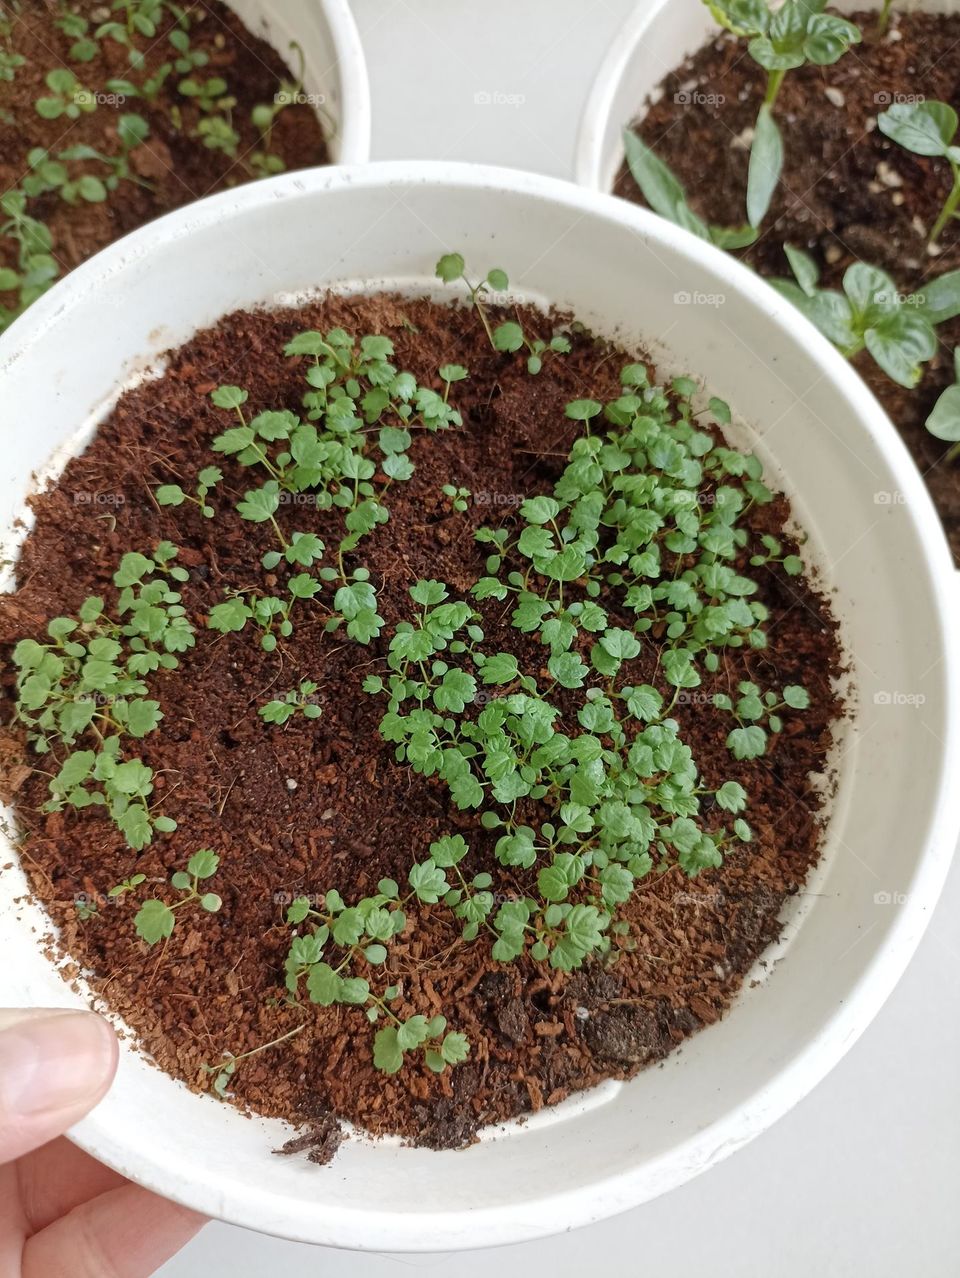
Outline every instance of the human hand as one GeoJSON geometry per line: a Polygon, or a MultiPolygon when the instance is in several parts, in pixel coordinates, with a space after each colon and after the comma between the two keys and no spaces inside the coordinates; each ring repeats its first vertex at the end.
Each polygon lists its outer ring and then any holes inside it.
{"type": "Polygon", "coordinates": [[[100,1101],[114,1078],[118,1054],[117,1038],[105,1020],[95,1014],[58,1009],[0,1010],[0,1278],[147,1278],[201,1228],[205,1219],[132,1184],[83,1153],[61,1135],[100,1101]]]}

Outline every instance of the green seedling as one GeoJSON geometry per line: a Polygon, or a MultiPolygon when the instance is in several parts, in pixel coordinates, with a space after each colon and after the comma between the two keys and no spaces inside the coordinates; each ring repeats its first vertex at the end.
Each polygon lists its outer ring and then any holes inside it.
{"type": "Polygon", "coordinates": [[[284,724],[297,713],[302,714],[304,718],[312,720],[320,718],[322,713],[321,706],[313,699],[319,685],[310,681],[302,681],[298,689],[289,691],[280,698],[272,700],[261,707],[257,713],[268,723],[284,724]]]}
{"type": "Polygon", "coordinates": [[[23,55],[15,53],[9,46],[12,33],[11,23],[0,14],[0,84],[11,83],[15,80],[16,72],[24,65],[26,60],[23,55]]]}
{"type": "Polygon", "coordinates": [[[24,638],[14,648],[14,663],[18,669],[16,716],[27,728],[29,742],[37,754],[55,754],[60,769],[50,778],[47,811],[104,805],[132,848],[140,849],[151,841],[154,832],[170,832],[177,823],[154,813],[148,801],[153,789],[153,773],[138,758],[123,760],[121,752],[125,738],[140,739],[154,731],[163,716],[158,702],[147,697],[146,675],[178,666],[178,655],[193,646],[195,637],[178,592],[170,589],[166,576],[179,583],[189,575],[175,564],[176,547],[161,542],[152,559],[135,552],[124,556],[113,580],[119,591],[116,621],[105,614],[103,598],[88,597],[75,617],[55,617],[47,627],[48,643],[24,638]],[[86,740],[95,748],[74,748],[86,740]]]}
{"type": "Polygon", "coordinates": [[[209,494],[223,478],[223,472],[219,467],[211,466],[203,469],[199,472],[194,494],[187,493],[180,485],[174,484],[161,485],[154,491],[159,506],[178,507],[188,502],[197,505],[204,518],[214,518],[216,511],[207,500],[209,494]]]}
{"type": "Polygon", "coordinates": [[[436,276],[445,283],[463,282],[468,289],[471,301],[479,316],[491,345],[496,349],[506,349],[498,346],[494,331],[491,327],[485,304],[492,292],[503,292],[509,289],[509,278],[501,268],[491,268],[483,279],[473,282],[466,276],[464,259],[460,253],[444,254],[438,261],[435,270],[436,276]]]}
{"type": "Polygon", "coordinates": [[[240,136],[226,117],[219,115],[207,115],[199,120],[193,135],[208,149],[222,152],[231,158],[237,158],[240,136]]]}
{"type": "Polygon", "coordinates": [[[450,500],[452,509],[456,512],[463,513],[468,509],[469,501],[471,493],[468,488],[451,484],[446,484],[442,486],[441,492],[450,500]]]}
{"type": "Polygon", "coordinates": [[[782,543],[776,538],[768,534],[761,534],[760,541],[764,552],[751,555],[750,564],[755,567],[779,564],[789,576],[799,576],[803,570],[803,563],[799,556],[785,553],[782,543]]]}
{"type": "Polygon", "coordinates": [[[853,45],[861,42],[862,34],[856,25],[836,15],[824,12],[828,0],[788,0],[776,9],[764,0],[703,0],[713,16],[721,25],[739,37],[748,38],[748,53],[768,74],[764,104],[771,108],[774,104],[787,71],[809,64],[823,66],[835,64],[853,45]]]}
{"type": "Polygon", "coordinates": [[[149,133],[149,126],[141,116],[129,113],[120,117],[117,128],[122,148],[120,155],[109,156],[83,143],[64,149],[54,159],[45,148],[33,148],[26,157],[31,170],[22,178],[21,189],[26,196],[33,197],[55,190],[66,203],[75,205],[79,199],[93,203],[104,202],[124,179],[142,186],[150,186],[133,173],[129,161],[129,152],[144,141],[149,133]],[[81,162],[95,162],[107,171],[101,175],[87,172],[71,177],[69,166],[81,162]]]}
{"type": "Polygon", "coordinates": [[[416,1014],[397,1024],[380,1028],[375,1035],[373,1059],[375,1067],[389,1075],[397,1072],[403,1067],[407,1054],[422,1053],[424,1063],[433,1073],[443,1073],[448,1066],[454,1066],[466,1060],[469,1054],[469,1043],[465,1034],[458,1032],[447,1032],[447,1020],[442,1014],[428,1018],[416,1014]]]}
{"type": "Polygon", "coordinates": [[[303,50],[296,41],[291,41],[290,46],[296,53],[299,63],[299,72],[293,80],[283,78],[274,96],[273,102],[257,104],[251,111],[251,121],[260,134],[260,147],[249,156],[250,169],[258,176],[269,176],[283,171],[285,166],[281,157],[271,151],[272,133],[277,118],[286,108],[298,102],[303,92],[305,65],[303,50]]]}
{"type": "Polygon", "coordinates": [[[156,37],[161,22],[168,7],[176,16],[178,7],[168,4],[168,0],[113,0],[112,11],[123,16],[127,32],[131,35],[140,35],[152,40],[156,37]]]}
{"type": "Polygon", "coordinates": [[[0,333],[47,289],[59,275],[59,267],[51,252],[52,240],[49,228],[26,213],[26,195],[18,188],[0,196],[0,238],[8,237],[16,243],[17,267],[0,267],[0,296],[13,294],[13,306],[7,306],[0,302],[0,333]]]}
{"type": "Polygon", "coordinates": [[[780,712],[784,709],[805,710],[810,704],[809,694],[801,685],[787,685],[779,695],[772,691],[762,693],[757,685],[749,680],[738,683],[738,696],[735,702],[728,694],[715,694],[711,701],[716,708],[730,712],[736,719],[739,725],[729,733],[726,743],[732,755],[739,760],[752,760],[763,756],[767,751],[770,735],[779,733],[783,726],[780,712]]]}
{"type": "Polygon", "coordinates": [[[203,1071],[209,1076],[211,1089],[215,1095],[223,1099],[228,1098],[230,1084],[239,1066],[245,1061],[288,1041],[303,1031],[306,1026],[305,1021],[284,1034],[245,1052],[238,1054],[223,1052],[223,1061],[212,1065],[203,1064],[203,1071]]]}
{"type": "Polygon", "coordinates": [[[495,328],[491,327],[485,304],[492,292],[506,291],[509,287],[508,275],[500,268],[492,268],[482,280],[473,283],[466,275],[464,259],[459,253],[441,256],[436,266],[436,276],[446,283],[461,281],[465,284],[493,348],[503,353],[514,353],[524,348],[528,351],[527,368],[532,375],[541,372],[545,353],[562,354],[570,352],[570,340],[565,334],[556,334],[548,341],[528,338],[518,321],[504,321],[495,328]]]}
{"type": "Polygon", "coordinates": [[[72,61],[84,63],[92,61],[99,51],[99,47],[95,39],[90,37],[90,21],[77,13],[66,12],[56,19],[56,26],[69,38],[73,40],[68,55],[72,61]]]}
{"type": "Polygon", "coordinates": [[[529,339],[520,324],[515,321],[507,321],[497,326],[493,333],[493,344],[498,351],[513,353],[524,348],[527,350],[527,369],[530,374],[537,375],[542,370],[545,353],[568,354],[571,348],[569,338],[562,334],[556,334],[547,342],[541,339],[529,339]]]}
{"type": "Polygon", "coordinates": [[[958,115],[952,106],[941,101],[926,100],[913,103],[896,103],[877,117],[878,126],[883,133],[912,153],[927,157],[939,157],[948,160],[952,175],[952,187],[930,232],[929,243],[934,246],[950,220],[959,216],[960,194],[960,147],[957,143],[958,115]]]}
{"type": "Polygon", "coordinates": [[[310,1001],[321,1006],[342,1005],[363,1007],[370,1022],[387,1021],[375,1034],[373,1054],[375,1066],[386,1073],[395,1073],[403,1066],[405,1054],[420,1053],[427,1067],[437,1073],[466,1059],[470,1048],[464,1034],[446,1031],[446,1019],[441,1015],[429,1019],[416,1015],[402,1020],[389,1006],[400,996],[398,987],[390,984],[378,995],[365,977],[352,975],[350,970],[359,963],[376,970],[387,961],[387,943],[406,927],[406,915],[400,904],[398,886],[394,880],[382,879],[377,893],[348,907],[340,893],[331,889],[324,894],[322,908],[316,909],[307,898],[297,898],[288,909],[287,920],[293,927],[308,922],[312,931],[294,937],[286,964],[286,984],[291,997],[297,998],[303,982],[310,1001]]]}
{"type": "Polygon", "coordinates": [[[448,403],[451,386],[468,375],[460,365],[444,365],[439,371],[443,392],[419,385],[412,374],[400,371],[389,361],[395,349],[389,338],[368,334],[357,340],[339,328],[325,334],[311,331],[298,334],[285,346],[285,355],[304,361],[307,390],[303,397],[306,420],[288,410],[267,410],[248,417],[245,407],[249,394],[239,386],[221,386],[210,394],[215,406],[233,413],[238,422],[213,439],[213,450],[266,477],[260,489],[250,489],[237,509],[243,518],[256,522],[270,522],[282,549],[265,557],[264,566],[275,567],[284,557],[289,562],[305,562],[302,556],[318,557],[324,547],[312,533],[288,541],[274,516],[287,495],[309,494],[318,509],[343,509],[345,534],[336,551],[337,569],[322,569],[322,580],[351,583],[343,558],[390,516],[381,498],[392,483],[408,481],[415,471],[408,454],[415,430],[436,431],[462,425],[460,414],[448,403]]]}
{"type": "Polygon", "coordinates": [[[99,913],[97,905],[95,901],[91,901],[84,898],[78,898],[74,903],[74,907],[76,911],[78,919],[81,923],[86,923],[97,917],[99,913]]]}
{"type": "Polygon", "coordinates": [[[172,68],[181,76],[189,76],[193,72],[206,66],[209,61],[209,56],[205,51],[192,48],[188,31],[179,27],[173,29],[168,36],[168,40],[176,55],[172,68]]]}
{"type": "Polygon", "coordinates": [[[51,93],[36,100],[35,109],[42,118],[52,120],[64,117],[70,120],[77,120],[83,114],[95,111],[97,105],[95,95],[83,86],[71,70],[64,68],[58,68],[49,72],[44,80],[51,93]]]}
{"type": "Polygon", "coordinates": [[[135,874],[115,885],[108,890],[108,898],[116,899],[133,892],[136,888],[146,880],[146,876],[142,873],[135,873],[135,874]]]}
{"type": "Polygon", "coordinates": [[[307,573],[301,573],[289,579],[284,596],[235,595],[212,607],[207,622],[208,628],[224,634],[242,631],[250,621],[263,632],[260,641],[261,648],[267,652],[275,652],[279,640],[291,637],[294,629],[292,614],[298,602],[312,599],[321,589],[321,582],[307,573]]]}
{"type": "Polygon", "coordinates": [[[137,933],[150,947],[167,938],[173,933],[179,909],[195,905],[205,912],[216,913],[221,909],[222,901],[219,895],[201,890],[201,883],[212,877],[219,867],[219,856],[210,849],[201,849],[191,856],[185,870],[175,872],[171,877],[171,886],[181,895],[172,905],[156,898],[147,899],[134,918],[134,925],[137,933]]]}
{"type": "Polygon", "coordinates": [[[228,95],[228,86],[226,80],[219,76],[211,76],[204,80],[189,75],[178,83],[178,92],[192,101],[206,114],[212,114],[231,108],[237,101],[228,95]]]}

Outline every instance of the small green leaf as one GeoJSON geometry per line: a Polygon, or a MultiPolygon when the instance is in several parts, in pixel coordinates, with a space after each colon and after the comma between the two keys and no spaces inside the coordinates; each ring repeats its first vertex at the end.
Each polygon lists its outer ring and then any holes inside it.
{"type": "Polygon", "coordinates": [[[398,1043],[398,1030],[392,1026],[387,1026],[377,1031],[374,1040],[373,1061],[376,1068],[387,1074],[397,1073],[403,1066],[403,1052],[398,1043]]]}
{"type": "Polygon", "coordinates": [[[187,864],[187,870],[189,874],[199,879],[205,879],[211,877],[216,871],[219,865],[219,856],[211,849],[205,848],[199,850],[191,856],[187,864]]]}
{"type": "Polygon", "coordinates": [[[228,409],[236,409],[243,405],[248,399],[248,392],[238,387],[230,385],[225,385],[217,388],[210,393],[211,400],[218,407],[228,409]]]}
{"type": "Polygon", "coordinates": [[[168,937],[172,934],[175,922],[175,916],[172,910],[160,900],[148,899],[141,907],[134,918],[135,931],[147,944],[151,946],[168,937]]]}
{"type": "Polygon", "coordinates": [[[767,214],[783,168],[784,151],[782,138],[770,107],[764,104],[759,111],[749,162],[747,192],[747,215],[750,226],[759,227],[767,214]]]}
{"type": "Polygon", "coordinates": [[[444,282],[452,282],[460,278],[464,274],[465,265],[463,257],[458,253],[450,253],[442,256],[436,264],[436,275],[444,282]]]}
{"type": "Polygon", "coordinates": [[[508,321],[499,325],[493,332],[493,344],[496,349],[503,352],[511,353],[520,349],[524,343],[523,329],[516,322],[508,321]]]}
{"type": "Polygon", "coordinates": [[[807,709],[810,704],[810,698],[808,693],[804,687],[797,685],[789,685],[782,690],[782,697],[785,703],[791,708],[800,710],[807,709]]]}
{"type": "Polygon", "coordinates": [[[925,156],[945,156],[957,131],[958,123],[957,113],[948,103],[932,100],[911,103],[896,103],[877,116],[877,123],[880,131],[911,152],[925,156]]]}

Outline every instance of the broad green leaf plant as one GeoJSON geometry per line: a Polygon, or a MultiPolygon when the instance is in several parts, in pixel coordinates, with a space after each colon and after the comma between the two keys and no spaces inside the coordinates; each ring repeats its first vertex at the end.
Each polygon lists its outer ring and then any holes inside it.
{"type": "Polygon", "coordinates": [[[787,71],[809,64],[820,66],[833,65],[862,37],[859,28],[845,19],[825,12],[826,0],[788,0],[776,9],[766,0],[703,0],[715,19],[727,30],[748,41],[747,52],[767,73],[767,86],[754,129],[749,158],[745,225],[729,229],[706,222],[691,210],[684,189],[665,163],[629,129],[623,134],[627,163],[647,202],[656,212],[724,249],[746,247],[756,240],[780,178],[784,159],[784,142],[774,116],[775,103],[787,71]]]}
{"type": "Polygon", "coordinates": [[[878,126],[882,132],[910,152],[927,157],[939,157],[947,160],[952,174],[952,187],[929,234],[929,242],[934,246],[950,220],[960,216],[960,146],[957,142],[958,116],[953,107],[941,101],[925,100],[914,103],[896,103],[878,116],[878,126]]]}
{"type": "Polygon", "coordinates": [[[794,274],[794,280],[774,279],[769,282],[795,305],[848,359],[866,349],[882,370],[896,383],[910,390],[919,383],[925,365],[937,351],[936,326],[960,313],[960,271],[946,273],[926,286],[922,294],[904,297],[888,274],[863,262],[852,263],[843,276],[842,291],[819,289],[819,269],[809,253],[787,244],[784,248],[794,274]]]}

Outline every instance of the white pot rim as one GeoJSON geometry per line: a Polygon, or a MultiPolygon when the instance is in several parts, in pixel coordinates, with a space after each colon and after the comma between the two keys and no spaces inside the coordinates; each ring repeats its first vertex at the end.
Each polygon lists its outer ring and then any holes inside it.
{"type": "Polygon", "coordinates": [[[364,163],[370,159],[372,128],[372,115],[369,76],[363,47],[349,0],[321,0],[322,9],[327,21],[334,49],[340,82],[341,97],[337,162],[344,165],[364,163]]]}
{"type": "MultiPolygon", "coordinates": [[[[806,1044],[744,1102],[692,1138],[633,1168],[574,1190],[518,1204],[401,1212],[349,1210],[324,1204],[319,1181],[316,1203],[293,1202],[256,1183],[221,1184],[195,1180],[176,1158],[173,1146],[161,1151],[136,1147],[136,1136],[111,1127],[108,1108],[97,1109],[71,1133],[80,1147],[151,1189],[207,1215],[295,1240],[367,1250],[440,1251],[518,1242],[598,1221],[676,1186],[723,1159],[788,1111],[830,1071],[857,1039],[893,989],[920,940],[945,880],[960,823],[960,787],[948,783],[960,773],[960,682],[956,665],[950,665],[944,677],[950,720],[956,727],[944,744],[936,809],[929,817],[929,839],[894,925],[851,991],[806,1044]]],[[[938,612],[929,618],[944,652],[960,653],[960,621],[949,554],[936,512],[903,443],[864,383],[827,341],[763,281],[731,257],[638,206],[549,177],[509,169],[420,160],[301,171],[237,188],[176,211],[121,239],[71,273],[31,307],[0,339],[0,388],[7,368],[80,298],[121,286],[125,265],[149,257],[157,244],[184,241],[199,229],[220,226],[246,210],[310,198],[347,187],[396,189],[399,202],[405,191],[437,184],[464,191],[514,191],[583,215],[625,225],[643,240],[701,265],[764,311],[769,324],[797,336],[856,410],[861,424],[896,472],[937,593],[938,612]]],[[[437,243],[437,255],[462,246],[437,243]]],[[[317,1174],[338,1177],[336,1163],[317,1174]]]]}
{"type": "MultiPolygon", "coordinates": [[[[609,120],[614,111],[618,89],[629,65],[637,53],[638,45],[661,9],[665,8],[669,0],[654,0],[651,4],[638,6],[623,24],[608,47],[589,93],[579,124],[574,155],[574,181],[587,189],[602,192],[606,190],[603,160],[603,144],[609,120]]],[[[620,122],[622,128],[628,127],[643,104],[638,102],[631,117],[620,122]]]]}

